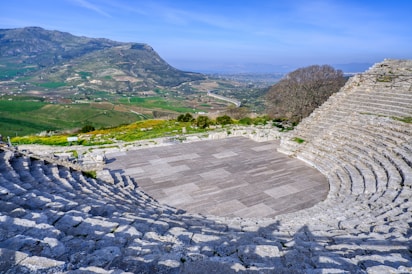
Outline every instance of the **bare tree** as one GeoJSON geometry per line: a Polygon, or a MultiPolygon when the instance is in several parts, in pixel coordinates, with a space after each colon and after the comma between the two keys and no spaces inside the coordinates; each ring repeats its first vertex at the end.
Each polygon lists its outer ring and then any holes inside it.
{"type": "Polygon", "coordinates": [[[336,92],[345,84],[346,80],[341,70],[336,70],[332,67],[328,65],[314,65],[307,67],[298,69],[290,73],[272,87],[267,94],[267,110],[269,115],[273,118],[280,118],[295,122],[298,122],[307,116],[329,98],[332,94],[336,92]]]}

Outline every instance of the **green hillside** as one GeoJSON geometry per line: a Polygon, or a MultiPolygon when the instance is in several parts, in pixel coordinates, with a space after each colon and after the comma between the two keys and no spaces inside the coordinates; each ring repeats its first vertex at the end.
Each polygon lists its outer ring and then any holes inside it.
{"type": "Polygon", "coordinates": [[[96,104],[72,104],[68,105],[56,104],[51,104],[39,102],[17,101],[0,100],[0,133],[4,136],[20,136],[39,133],[43,131],[68,130],[69,129],[80,128],[86,124],[90,124],[97,128],[104,127],[111,127],[123,124],[131,123],[144,118],[130,111],[120,111],[116,110],[112,107],[105,109],[96,104]]]}

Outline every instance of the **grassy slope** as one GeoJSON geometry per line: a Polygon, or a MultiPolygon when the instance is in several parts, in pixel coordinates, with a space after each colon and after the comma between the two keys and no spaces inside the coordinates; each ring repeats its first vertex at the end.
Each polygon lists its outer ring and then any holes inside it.
{"type": "Polygon", "coordinates": [[[151,115],[147,115],[147,111],[152,110],[157,110],[175,113],[195,112],[192,108],[185,107],[183,103],[176,99],[170,100],[159,96],[143,98],[133,97],[129,99],[125,98],[120,98],[119,103],[114,104],[106,102],[98,103],[70,104],[50,104],[37,101],[15,100],[0,100],[0,133],[4,136],[21,136],[35,134],[44,131],[64,130],[80,128],[87,124],[91,124],[96,128],[114,127],[123,124],[129,124],[145,118],[150,118],[151,115]],[[145,115],[139,115],[137,109],[144,110],[145,115]]]}
{"type": "Polygon", "coordinates": [[[96,127],[109,127],[131,123],[142,118],[133,112],[119,111],[107,108],[102,108],[98,105],[94,104],[77,104],[63,105],[49,104],[38,102],[16,101],[0,101],[0,133],[4,136],[21,136],[45,131],[69,129],[74,128],[79,128],[87,124],[91,124],[96,127]]]}
{"type": "MultiPolygon", "coordinates": [[[[162,137],[175,137],[182,133],[183,126],[186,130],[186,133],[204,132],[208,129],[200,129],[191,127],[191,122],[177,122],[173,120],[146,120],[107,129],[102,129],[93,131],[86,134],[79,134],[79,144],[86,145],[94,145],[109,144],[113,142],[113,138],[119,141],[132,141],[162,137]]],[[[48,137],[32,136],[16,137],[12,138],[13,144],[33,144],[56,145],[68,145],[67,137],[70,135],[64,134],[62,135],[57,135],[48,137]]]]}
{"type": "Polygon", "coordinates": [[[124,104],[128,104],[140,107],[151,109],[159,109],[182,113],[187,112],[192,113],[195,111],[191,108],[183,106],[181,102],[177,101],[171,101],[171,100],[160,97],[149,97],[145,98],[137,97],[133,97],[129,99],[124,98],[120,99],[120,102],[124,104]]]}

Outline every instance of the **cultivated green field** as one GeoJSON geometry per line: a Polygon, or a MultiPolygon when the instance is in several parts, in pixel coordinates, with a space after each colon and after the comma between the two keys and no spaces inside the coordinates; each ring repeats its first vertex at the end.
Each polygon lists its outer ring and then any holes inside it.
{"type": "Polygon", "coordinates": [[[17,76],[21,76],[31,71],[33,71],[36,69],[33,67],[23,67],[13,64],[7,64],[4,66],[0,66],[0,80],[7,80],[12,79],[17,76]]]}
{"type": "Polygon", "coordinates": [[[121,124],[128,124],[142,119],[142,117],[130,111],[119,111],[112,109],[101,108],[96,104],[70,104],[66,105],[60,104],[52,104],[30,101],[16,101],[0,100],[0,133],[4,136],[21,136],[38,133],[44,131],[65,130],[69,129],[80,128],[87,124],[91,124],[96,128],[117,126],[121,124]]]}
{"type": "Polygon", "coordinates": [[[123,98],[119,100],[122,104],[134,105],[135,106],[151,109],[158,109],[167,110],[180,113],[187,113],[185,112],[193,113],[196,111],[195,109],[183,106],[182,102],[178,100],[177,99],[172,101],[173,100],[166,99],[162,97],[149,97],[145,98],[139,97],[133,97],[129,98],[123,98]]]}
{"type": "MultiPolygon", "coordinates": [[[[119,98],[112,100],[116,103],[102,102],[90,102],[71,104],[53,104],[39,101],[39,98],[5,96],[0,102],[0,133],[4,136],[23,136],[48,131],[60,131],[65,130],[78,129],[86,125],[91,125],[96,128],[108,128],[131,123],[144,119],[153,118],[152,112],[167,114],[192,113],[198,110],[185,106],[183,102],[177,99],[172,100],[160,96],[143,98],[137,97],[123,98],[119,98]]],[[[60,85],[60,83],[54,83],[54,85],[60,85]]]]}
{"type": "Polygon", "coordinates": [[[54,89],[64,86],[66,86],[66,83],[62,82],[47,82],[45,83],[39,83],[38,86],[50,89],[54,89]]]}

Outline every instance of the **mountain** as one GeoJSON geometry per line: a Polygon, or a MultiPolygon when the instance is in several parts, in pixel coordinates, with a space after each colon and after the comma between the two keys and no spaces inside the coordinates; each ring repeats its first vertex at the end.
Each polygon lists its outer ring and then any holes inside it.
{"type": "Polygon", "coordinates": [[[28,27],[15,29],[0,29],[0,81],[7,81],[10,89],[16,88],[18,86],[20,90],[34,93],[51,91],[56,92],[62,91],[72,93],[84,91],[103,91],[112,93],[131,94],[141,91],[148,91],[160,88],[169,88],[188,82],[205,79],[202,74],[181,71],[171,66],[160,57],[149,45],[142,43],[128,43],[112,41],[108,39],[81,37],[64,32],[46,30],[39,27],[28,27]]]}

